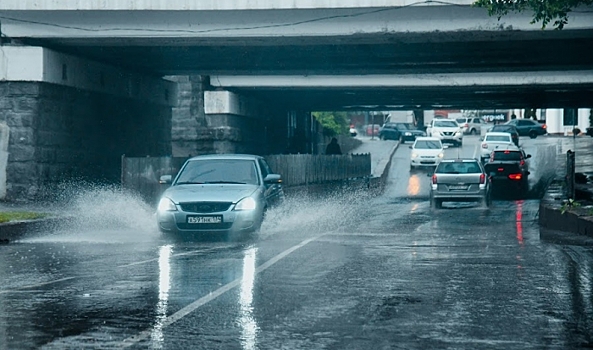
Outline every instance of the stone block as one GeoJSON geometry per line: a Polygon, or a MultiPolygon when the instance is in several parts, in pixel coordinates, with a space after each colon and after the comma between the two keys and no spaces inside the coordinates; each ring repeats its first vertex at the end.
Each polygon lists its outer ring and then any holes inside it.
{"type": "Polygon", "coordinates": [[[22,162],[35,161],[36,148],[32,145],[28,144],[16,144],[9,147],[9,153],[8,162],[22,162]]]}
{"type": "Polygon", "coordinates": [[[32,95],[36,96],[40,94],[41,87],[41,83],[29,82],[11,82],[9,89],[9,96],[15,96],[32,95]]]}
{"type": "Polygon", "coordinates": [[[31,128],[25,127],[11,127],[10,131],[9,148],[13,148],[13,145],[35,145],[36,139],[35,135],[35,131],[31,128]]]}
{"type": "Polygon", "coordinates": [[[21,128],[21,127],[28,128],[35,128],[35,122],[36,114],[31,112],[27,112],[17,113],[12,111],[4,113],[4,117],[6,122],[9,127],[14,128],[12,127],[21,128]]]}
{"type": "Polygon", "coordinates": [[[17,99],[15,100],[13,104],[14,108],[13,110],[18,113],[23,112],[29,112],[38,113],[39,107],[39,103],[38,99],[34,96],[24,96],[17,99]]]}

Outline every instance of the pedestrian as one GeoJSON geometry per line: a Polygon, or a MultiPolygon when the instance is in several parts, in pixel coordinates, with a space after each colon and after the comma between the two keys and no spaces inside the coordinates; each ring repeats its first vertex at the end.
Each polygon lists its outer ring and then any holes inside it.
{"type": "Polygon", "coordinates": [[[325,153],[327,155],[340,155],[342,154],[341,149],[338,143],[337,138],[333,137],[328,145],[327,145],[325,153]]]}

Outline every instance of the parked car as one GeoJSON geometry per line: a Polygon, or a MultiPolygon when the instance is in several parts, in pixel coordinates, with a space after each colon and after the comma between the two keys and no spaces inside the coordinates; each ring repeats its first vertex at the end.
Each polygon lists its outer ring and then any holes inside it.
{"type": "Polygon", "coordinates": [[[509,121],[504,125],[512,125],[516,127],[518,132],[520,136],[528,136],[531,138],[535,138],[538,136],[547,134],[547,128],[545,123],[540,123],[537,121],[529,119],[514,119],[509,121]]]}
{"type": "Polygon", "coordinates": [[[513,141],[512,137],[510,133],[502,132],[489,132],[485,134],[485,135],[481,143],[480,150],[480,158],[482,163],[486,163],[488,159],[490,159],[492,152],[496,149],[503,149],[518,148],[513,141]]]}
{"type": "Polygon", "coordinates": [[[211,232],[232,238],[242,233],[257,231],[263,222],[264,214],[269,207],[282,203],[284,196],[280,175],[273,173],[265,159],[257,155],[216,154],[198,156],[188,159],[184,164],[173,181],[170,174],[162,176],[159,182],[172,185],[162,194],[157,211],[157,221],[159,229],[163,232],[176,234],[182,238],[195,233],[211,232]]]}
{"type": "Polygon", "coordinates": [[[510,133],[514,144],[518,147],[520,147],[519,144],[519,133],[517,129],[514,125],[504,124],[498,124],[489,129],[488,132],[505,132],[510,133]]]}
{"type": "Polygon", "coordinates": [[[476,201],[485,207],[491,205],[491,193],[490,180],[482,164],[476,159],[469,159],[459,158],[457,159],[445,159],[440,162],[431,177],[430,200],[432,208],[441,208],[443,202],[449,201],[460,202],[467,202],[476,201]]]}
{"type": "Polygon", "coordinates": [[[477,117],[465,117],[461,118],[457,118],[456,120],[464,134],[478,135],[481,134],[481,129],[487,125],[481,118],[477,117]]]}
{"type": "Polygon", "coordinates": [[[385,123],[381,128],[379,132],[379,138],[383,140],[399,140],[401,144],[408,141],[413,142],[418,137],[423,136],[427,136],[425,132],[416,129],[413,124],[409,123],[401,123],[392,122],[388,123],[385,123]]]}
{"type": "Polygon", "coordinates": [[[432,137],[418,137],[410,148],[412,149],[410,163],[410,171],[418,167],[436,167],[444,157],[444,147],[440,139],[432,137]]]}
{"type": "Polygon", "coordinates": [[[529,164],[530,154],[526,154],[524,150],[513,147],[506,149],[495,149],[491,154],[490,160],[485,165],[486,172],[491,178],[493,187],[493,191],[505,191],[509,190],[521,196],[525,194],[529,189],[528,182],[528,177],[530,173],[529,168],[529,164]]]}
{"type": "Polygon", "coordinates": [[[428,136],[439,138],[443,143],[450,143],[459,146],[461,146],[463,142],[463,133],[459,125],[456,120],[450,119],[433,119],[428,127],[426,132],[428,136]]]}

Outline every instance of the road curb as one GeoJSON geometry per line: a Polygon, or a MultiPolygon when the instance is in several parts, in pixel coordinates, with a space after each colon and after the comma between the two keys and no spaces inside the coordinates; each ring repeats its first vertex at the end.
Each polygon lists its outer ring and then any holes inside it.
{"type": "Polygon", "coordinates": [[[48,217],[50,218],[37,219],[33,220],[13,221],[0,224],[0,243],[5,244],[27,236],[28,234],[37,235],[41,232],[52,229],[69,221],[70,219],[66,217],[48,217]]]}

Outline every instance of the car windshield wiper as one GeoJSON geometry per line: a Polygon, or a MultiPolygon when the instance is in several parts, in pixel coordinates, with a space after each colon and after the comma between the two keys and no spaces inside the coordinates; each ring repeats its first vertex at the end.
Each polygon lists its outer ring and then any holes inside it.
{"type": "Polygon", "coordinates": [[[206,184],[246,184],[245,182],[227,181],[207,181],[206,184]]]}
{"type": "Polygon", "coordinates": [[[193,184],[204,184],[204,182],[190,181],[184,181],[182,182],[177,182],[176,185],[193,184]]]}

